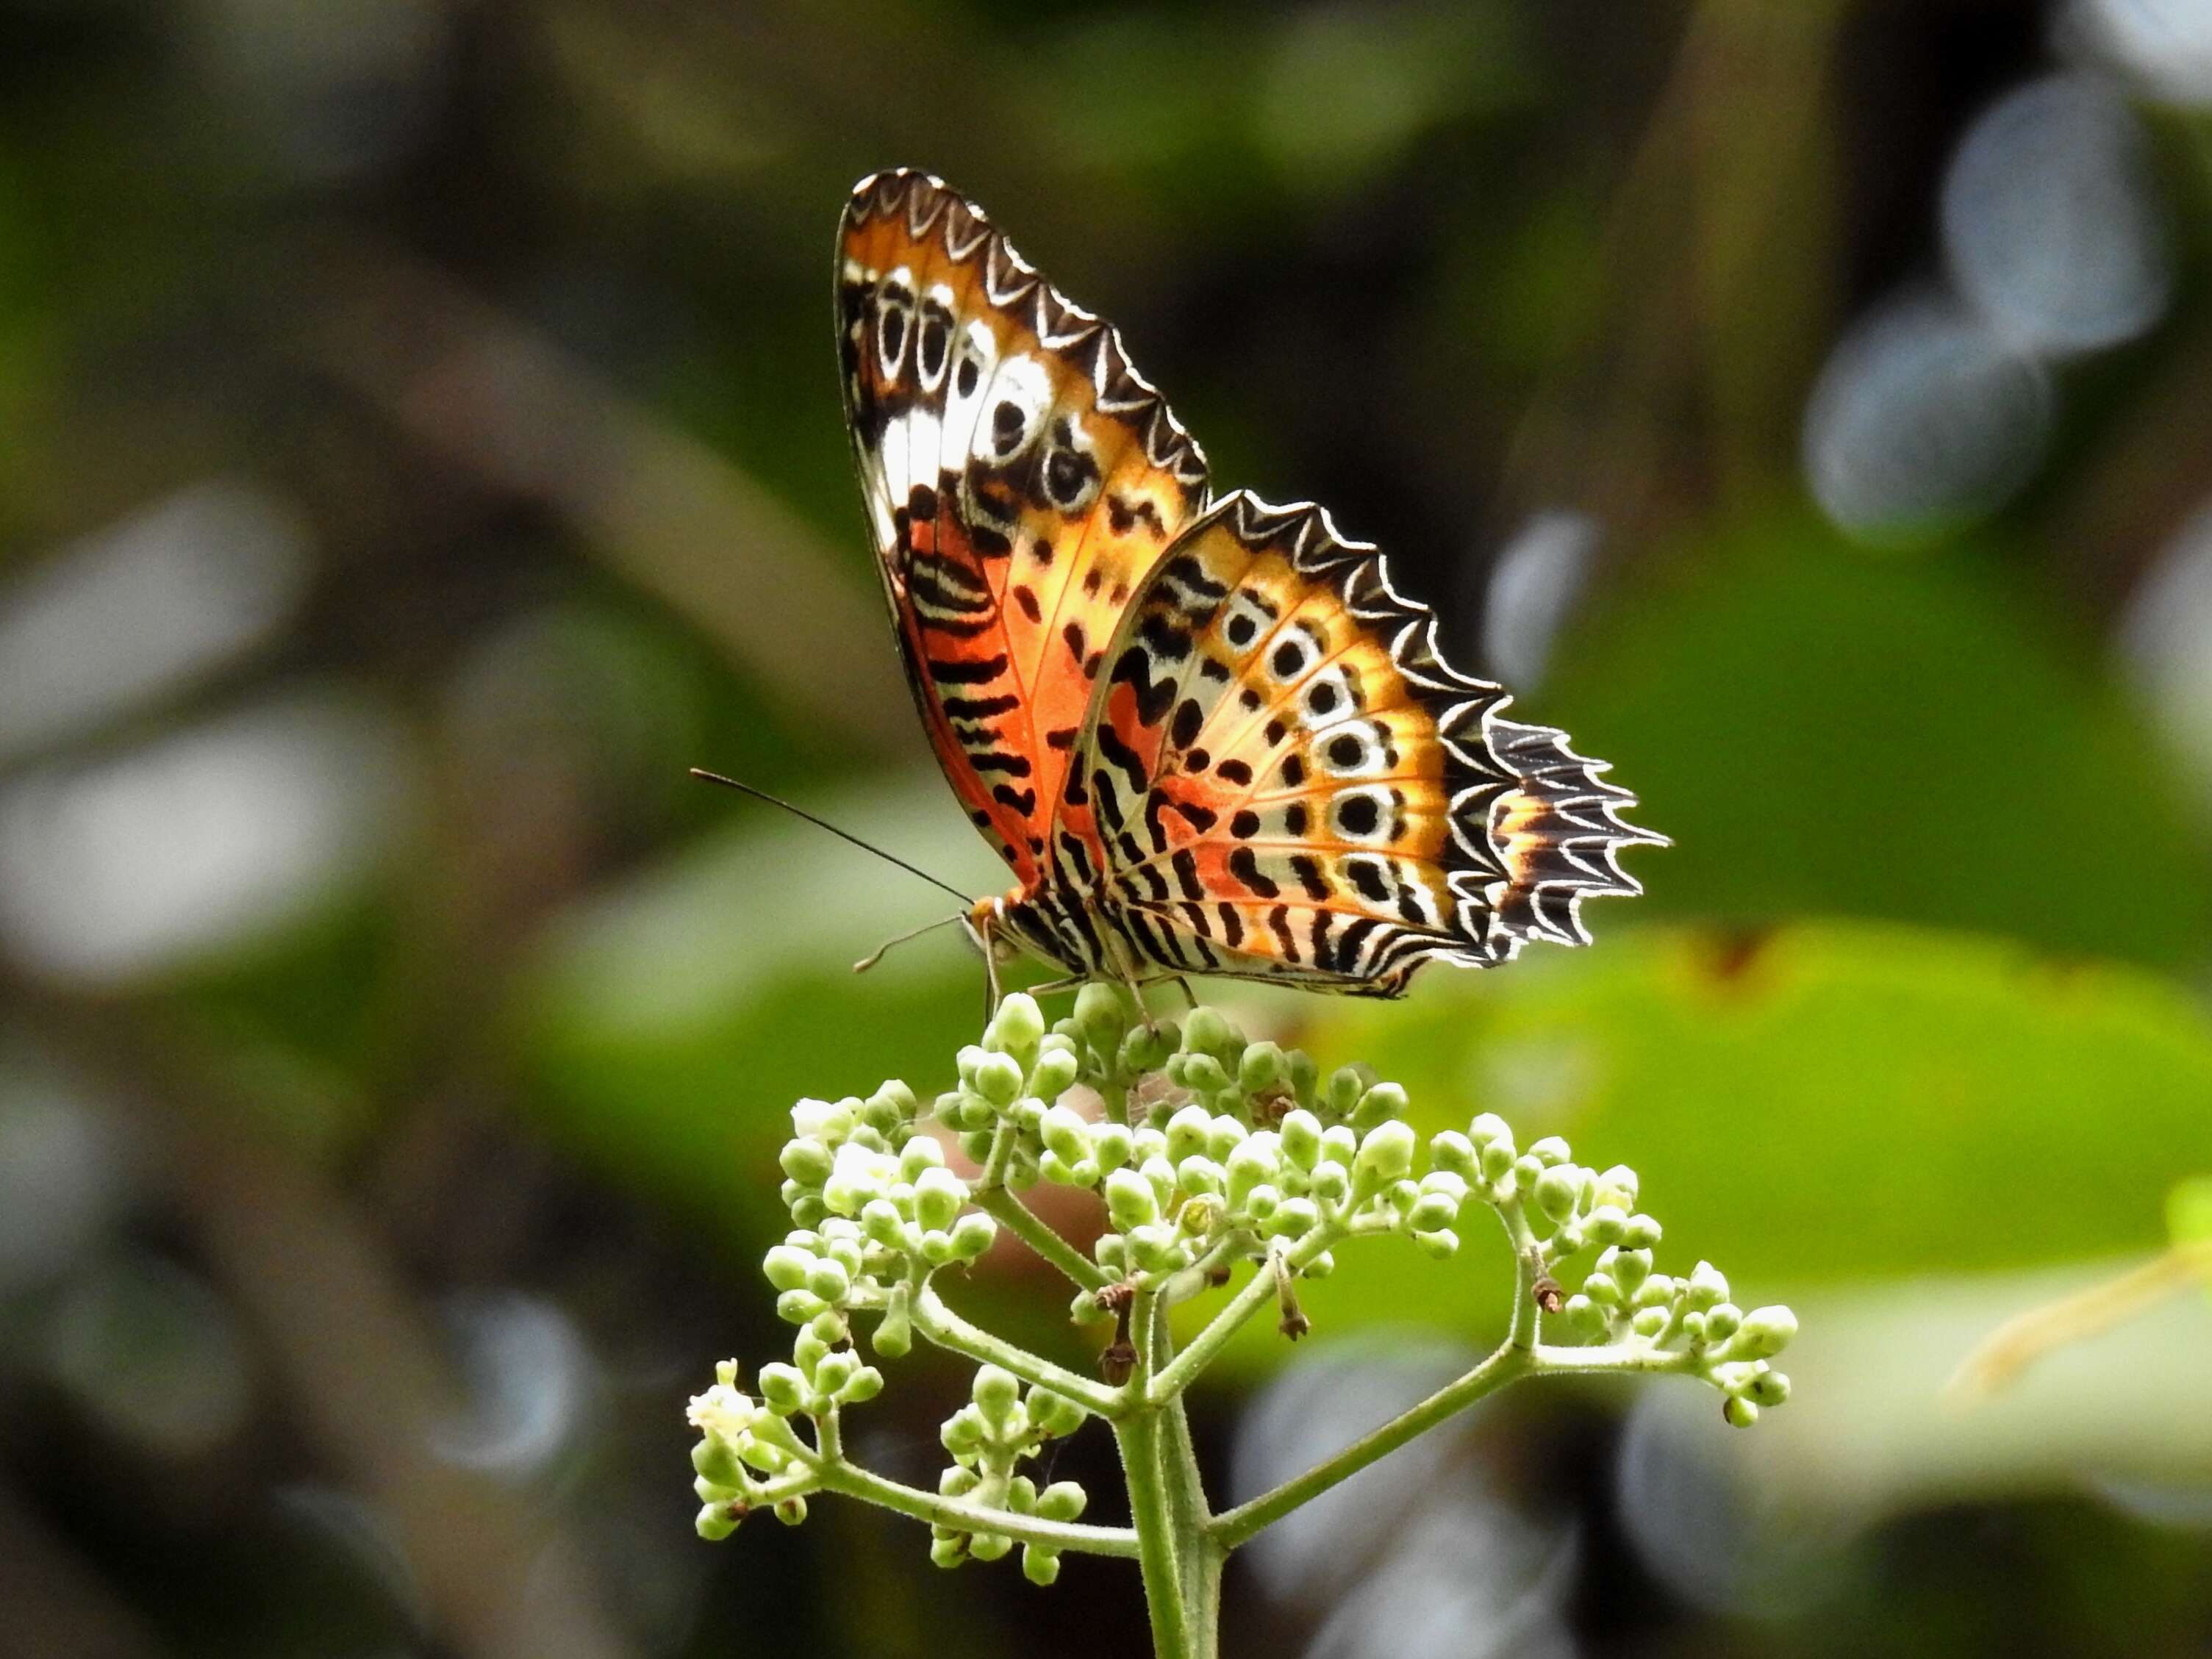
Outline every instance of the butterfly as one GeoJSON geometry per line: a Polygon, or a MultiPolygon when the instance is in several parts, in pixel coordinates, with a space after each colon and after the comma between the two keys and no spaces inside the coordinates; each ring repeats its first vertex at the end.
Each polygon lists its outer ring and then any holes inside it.
{"type": "Polygon", "coordinates": [[[1395,998],[1428,961],[1482,968],[1509,961],[1527,941],[1588,944],[1578,907],[1586,896],[1641,891],[1617,862],[1622,848],[1664,840],[1620,817],[1635,800],[1552,729],[1504,719],[1505,690],[1455,669],[1439,654],[1434,612],[1398,593],[1376,548],[1346,538],[1316,504],[1270,505],[1243,489],[1213,497],[1204,453],[1130,360],[1116,330],[1053,288],[972,204],[934,177],[901,168],[856,185],[839,229],[836,298],[846,413],[881,575],[913,695],[941,769],[1016,884],[975,903],[965,921],[994,965],[1024,950],[1079,980],[1143,984],[1194,973],[1395,998]]]}

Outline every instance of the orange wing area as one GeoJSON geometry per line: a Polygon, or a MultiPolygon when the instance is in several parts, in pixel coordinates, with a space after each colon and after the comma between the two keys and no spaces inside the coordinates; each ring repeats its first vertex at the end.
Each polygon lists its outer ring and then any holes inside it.
{"type": "Polygon", "coordinates": [[[1099,856],[1085,813],[1065,811],[1062,787],[1107,641],[1140,580],[1206,499],[1204,456],[1128,359],[1115,331],[1053,290],[969,203],[934,179],[903,170],[874,175],[857,186],[840,228],[838,299],[847,413],[883,576],[912,686],[934,750],[956,792],[1025,889],[1034,889],[1054,864],[1099,856]]]}
{"type": "Polygon", "coordinates": [[[1605,766],[1575,757],[1559,732],[1500,719],[1505,692],[1450,668],[1436,651],[1434,614],[1395,592],[1374,548],[1342,540],[1319,507],[1272,507],[1240,491],[1195,521],[1138,593],[1113,641],[1082,764],[1107,857],[1109,896],[1134,942],[1165,966],[1235,976],[1296,980],[1318,988],[1395,996],[1429,959],[1484,967],[1508,959],[1529,939],[1587,944],[1577,907],[1584,896],[1640,891],[1616,863],[1622,846],[1662,840],[1619,818],[1634,797],[1599,780],[1605,766]]]}

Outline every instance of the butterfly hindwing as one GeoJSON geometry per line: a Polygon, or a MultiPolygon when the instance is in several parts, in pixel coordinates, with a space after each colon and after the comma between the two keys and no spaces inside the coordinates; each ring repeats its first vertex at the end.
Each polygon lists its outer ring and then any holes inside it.
{"type": "Polygon", "coordinates": [[[1206,498],[1204,457],[1129,361],[1115,331],[1057,294],[970,204],[931,177],[902,170],[877,175],[857,186],[841,228],[838,293],[847,410],[883,574],[915,696],[940,764],[972,816],[1026,887],[1043,876],[1069,763],[1106,643],[1139,582],[1206,498]]]}
{"type": "Polygon", "coordinates": [[[1586,943],[1577,910],[1584,895],[1639,890],[1615,860],[1620,846],[1659,838],[1622,823],[1616,812],[1633,798],[1598,779],[1603,766],[1574,757],[1558,732],[1501,719],[1504,690],[1453,670],[1436,650],[1434,614],[1395,592],[1374,548],[1340,538],[1322,509],[1307,504],[1276,509],[1240,491],[1193,523],[1138,591],[1113,640],[1082,761],[1107,858],[1109,890],[1141,948],[1164,963],[1202,972],[1299,981],[1317,988],[1395,995],[1425,960],[1491,966],[1534,937],[1586,943]]]}

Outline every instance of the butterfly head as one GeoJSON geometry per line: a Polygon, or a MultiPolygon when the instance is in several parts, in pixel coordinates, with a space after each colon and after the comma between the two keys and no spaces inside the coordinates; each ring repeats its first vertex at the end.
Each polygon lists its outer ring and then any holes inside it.
{"type": "Polygon", "coordinates": [[[1026,953],[1067,973],[1089,974],[1097,966],[1071,949],[1069,942],[1056,932],[1042,905],[1019,890],[977,901],[963,919],[963,932],[994,967],[1006,965],[1026,953]]]}

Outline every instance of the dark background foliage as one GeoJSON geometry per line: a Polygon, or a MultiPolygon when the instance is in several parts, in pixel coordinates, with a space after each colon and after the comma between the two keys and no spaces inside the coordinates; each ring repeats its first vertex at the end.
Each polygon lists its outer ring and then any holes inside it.
{"type": "MultiPolygon", "coordinates": [[[[1422,984],[1402,1008],[1237,998],[1251,1029],[1399,1076],[1432,1127],[1490,1108],[1640,1169],[1680,1267],[1706,1255],[1805,1318],[1791,1407],[1744,1437],[1691,1389],[1526,1390],[1233,1570],[1229,1648],[1347,1655],[2199,1651],[2212,1644],[2212,1310],[2194,1291],[2051,1357],[1988,1401],[1942,1392],[1953,1367],[2007,1316],[2109,1280],[2166,1248],[2168,1192],[2212,1165],[2212,33],[2194,0],[1697,0],[1242,6],[744,6],[717,0],[16,0],[0,34],[0,1650],[47,1655],[1127,1654],[1144,1639],[1133,1572],[1076,1560],[1049,1593],[1003,1567],[936,1573],[911,1525],[834,1502],[713,1549],[692,1538],[682,1405],[722,1353],[766,1359],[782,1340],[753,1264],[776,1229],[774,1158],[791,1102],[903,1076],[934,1090],[975,1024],[978,967],[942,933],[855,981],[846,964],[937,901],[839,842],[684,780],[700,763],[783,789],[980,893],[998,879],[925,756],[874,592],[839,419],[829,313],[830,238],[846,190],[876,167],[926,166],[976,196],[1067,292],[1115,319],[1230,484],[1323,501],[1444,613],[1455,647],[1616,765],[1676,847],[1638,859],[1649,897],[1594,908],[1599,948],[1422,984]]],[[[1203,1447],[1224,1492],[1327,1450],[1495,1333],[1504,1250],[1480,1238],[1448,1270],[1348,1257],[1297,1354],[1257,1334],[1199,1401],[1203,1447]]],[[[961,1375],[917,1356],[868,1413],[864,1456],[924,1484],[961,1375]]],[[[963,1289],[977,1310],[1079,1358],[1056,1288],[1007,1261],[963,1289]]],[[[1062,1456],[1112,1513],[1110,1447],[1086,1435],[1062,1456]]]]}

